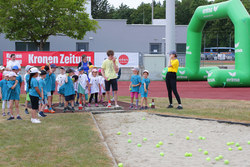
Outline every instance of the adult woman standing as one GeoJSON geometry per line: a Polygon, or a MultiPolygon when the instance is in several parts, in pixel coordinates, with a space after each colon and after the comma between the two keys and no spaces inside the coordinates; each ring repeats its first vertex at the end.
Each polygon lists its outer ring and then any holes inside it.
{"type": "Polygon", "coordinates": [[[173,108],[172,97],[172,92],[173,92],[179,105],[178,105],[177,109],[183,109],[182,105],[181,104],[181,100],[179,95],[177,91],[176,82],[176,74],[178,70],[179,64],[179,60],[178,62],[176,51],[172,51],[169,53],[170,57],[170,61],[168,63],[168,71],[166,77],[166,83],[168,91],[169,103],[170,103],[168,107],[166,108],[173,108]]]}
{"type": "Polygon", "coordinates": [[[84,69],[84,73],[85,71],[88,77],[89,66],[93,64],[92,63],[88,61],[87,60],[87,56],[86,55],[82,55],[82,60],[78,65],[78,69],[81,67],[85,68],[84,69]]]}

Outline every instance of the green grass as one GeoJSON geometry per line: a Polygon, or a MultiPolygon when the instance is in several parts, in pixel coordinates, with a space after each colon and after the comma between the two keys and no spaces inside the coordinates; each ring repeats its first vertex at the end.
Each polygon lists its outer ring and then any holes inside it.
{"type": "MultiPolygon", "coordinates": [[[[24,120],[20,121],[15,120],[13,121],[6,121],[6,118],[0,118],[0,166],[19,166],[21,167],[25,166],[46,167],[80,166],[99,167],[112,166],[111,161],[107,155],[104,147],[101,143],[99,136],[91,117],[89,113],[71,113],[69,114],[57,114],[51,115],[41,120],[42,124],[32,124],[30,121],[30,115],[21,115],[24,120]]],[[[21,107],[22,112],[23,114],[23,107],[21,107]]]]}
{"type": "MultiPolygon", "coordinates": [[[[184,116],[188,116],[202,118],[206,118],[224,120],[250,123],[250,102],[248,101],[232,100],[222,100],[200,99],[182,99],[183,106],[184,108],[183,110],[169,109],[166,108],[169,103],[168,102],[168,98],[154,98],[155,100],[155,104],[157,108],[154,110],[149,110],[149,112],[173,115],[184,116]]],[[[119,100],[121,100],[125,102],[129,102],[130,101],[130,97],[119,97],[119,100]]],[[[174,106],[177,107],[177,103],[174,103],[174,106]]],[[[151,102],[152,97],[148,100],[151,102]]],[[[175,99],[172,100],[175,101],[175,99]]]]}

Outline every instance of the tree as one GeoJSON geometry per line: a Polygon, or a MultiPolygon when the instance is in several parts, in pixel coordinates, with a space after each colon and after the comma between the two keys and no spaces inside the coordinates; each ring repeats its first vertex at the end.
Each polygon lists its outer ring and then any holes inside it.
{"type": "Polygon", "coordinates": [[[115,11],[114,7],[109,4],[108,0],[91,0],[91,7],[92,5],[91,13],[93,18],[96,19],[112,19],[114,11],[115,11]]]}
{"type": "Polygon", "coordinates": [[[129,24],[133,23],[132,22],[131,16],[135,9],[128,8],[130,7],[122,3],[119,7],[118,10],[117,8],[113,14],[113,19],[127,19],[127,23],[129,24]]]}
{"type": "Polygon", "coordinates": [[[84,4],[85,6],[85,0],[19,0],[0,0],[0,26],[2,33],[4,33],[6,38],[11,40],[32,41],[39,47],[40,51],[42,51],[45,44],[49,37],[61,33],[66,35],[72,38],[79,39],[83,39],[87,31],[96,31],[98,25],[96,21],[90,20],[88,15],[85,11],[84,4]]]}
{"type": "Polygon", "coordinates": [[[152,13],[152,8],[150,3],[141,3],[141,4],[136,10],[135,9],[131,15],[132,23],[133,24],[151,24],[152,20],[152,18],[151,11],[152,13]]]}

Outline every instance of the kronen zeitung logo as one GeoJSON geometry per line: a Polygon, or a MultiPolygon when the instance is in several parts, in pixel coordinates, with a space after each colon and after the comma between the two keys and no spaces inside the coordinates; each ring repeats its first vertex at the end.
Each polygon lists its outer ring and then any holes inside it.
{"type": "Polygon", "coordinates": [[[212,7],[204,9],[203,9],[202,13],[203,11],[203,14],[206,14],[216,12],[218,10],[219,6],[215,6],[213,7],[212,7]]]}

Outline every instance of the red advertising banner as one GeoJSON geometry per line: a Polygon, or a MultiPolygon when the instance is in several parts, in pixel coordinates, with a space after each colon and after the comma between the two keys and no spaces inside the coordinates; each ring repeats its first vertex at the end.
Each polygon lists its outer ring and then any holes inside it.
{"type": "Polygon", "coordinates": [[[87,60],[91,62],[94,66],[94,52],[80,52],[72,51],[74,52],[66,51],[57,51],[59,52],[53,51],[33,51],[29,52],[23,51],[24,52],[12,51],[4,51],[3,54],[3,65],[6,66],[8,61],[10,60],[10,56],[11,54],[15,54],[16,56],[16,60],[20,62],[21,66],[31,65],[34,66],[42,66],[46,64],[48,62],[51,64],[55,64],[58,66],[77,66],[82,60],[82,55],[86,55],[87,56],[87,60]]]}

